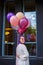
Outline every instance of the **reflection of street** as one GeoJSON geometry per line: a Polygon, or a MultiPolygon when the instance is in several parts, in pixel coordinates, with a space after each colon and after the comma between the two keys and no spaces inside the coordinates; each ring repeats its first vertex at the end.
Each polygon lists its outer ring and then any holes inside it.
{"type": "Polygon", "coordinates": [[[30,50],[29,49],[30,55],[34,56],[35,54],[36,56],[36,46],[34,45],[33,44],[30,50]]]}
{"type": "Polygon", "coordinates": [[[34,34],[27,34],[26,37],[26,41],[31,42],[36,42],[36,35],[34,34]]]}
{"type": "Polygon", "coordinates": [[[32,28],[36,29],[36,12],[35,11],[33,12],[25,12],[25,15],[27,18],[28,19],[32,22],[31,23],[32,28]]]}
{"type": "Polygon", "coordinates": [[[31,34],[30,39],[30,41],[35,42],[36,41],[36,37],[35,34],[31,34]]]}
{"type": "Polygon", "coordinates": [[[36,56],[36,44],[32,44],[34,43],[30,44],[26,44],[27,49],[28,49],[30,57],[31,56],[36,56]]]}
{"type": "Polygon", "coordinates": [[[30,34],[27,34],[27,41],[30,41],[30,34]]]}

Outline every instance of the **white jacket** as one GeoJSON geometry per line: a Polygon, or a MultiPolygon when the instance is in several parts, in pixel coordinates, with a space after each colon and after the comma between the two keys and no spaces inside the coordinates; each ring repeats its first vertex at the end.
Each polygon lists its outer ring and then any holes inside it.
{"type": "Polygon", "coordinates": [[[29,65],[29,54],[25,45],[23,44],[19,44],[16,49],[16,54],[19,54],[20,55],[19,59],[16,55],[16,65],[29,65]]]}

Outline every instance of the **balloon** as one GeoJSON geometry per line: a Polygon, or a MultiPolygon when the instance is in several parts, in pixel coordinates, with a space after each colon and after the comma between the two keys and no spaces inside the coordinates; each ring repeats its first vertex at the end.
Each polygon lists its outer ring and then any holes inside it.
{"type": "Polygon", "coordinates": [[[27,29],[28,28],[21,29],[20,27],[18,30],[18,33],[23,34],[27,29]]]}
{"type": "Polygon", "coordinates": [[[18,26],[19,20],[16,16],[11,16],[10,21],[11,25],[15,27],[18,26]]]}
{"type": "Polygon", "coordinates": [[[28,26],[27,24],[26,28],[30,27],[30,21],[28,19],[28,26]]]}
{"type": "Polygon", "coordinates": [[[18,12],[16,15],[19,19],[19,20],[24,17],[25,17],[23,13],[22,12],[18,12]]]}
{"type": "Polygon", "coordinates": [[[14,27],[14,26],[11,25],[12,28],[16,30],[18,30],[19,26],[14,27]]]}
{"type": "Polygon", "coordinates": [[[10,12],[10,13],[7,14],[7,19],[10,23],[10,17],[14,15],[14,14],[10,12]]]}
{"type": "Polygon", "coordinates": [[[28,19],[24,17],[25,18],[22,18],[19,22],[20,29],[21,27],[22,29],[26,27],[28,24],[28,19]]]}

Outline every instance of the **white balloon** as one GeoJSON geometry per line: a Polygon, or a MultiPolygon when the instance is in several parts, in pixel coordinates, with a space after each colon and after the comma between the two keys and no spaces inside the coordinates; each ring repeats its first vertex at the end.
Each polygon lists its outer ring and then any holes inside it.
{"type": "Polygon", "coordinates": [[[15,15],[17,16],[19,20],[24,17],[25,17],[23,13],[21,12],[19,12],[15,15]]]}
{"type": "Polygon", "coordinates": [[[16,30],[18,30],[19,26],[14,27],[14,26],[11,25],[12,28],[16,30]]]}

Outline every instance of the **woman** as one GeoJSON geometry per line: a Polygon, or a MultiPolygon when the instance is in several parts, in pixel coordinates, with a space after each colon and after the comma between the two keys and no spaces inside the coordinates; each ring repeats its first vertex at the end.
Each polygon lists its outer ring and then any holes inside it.
{"type": "Polygon", "coordinates": [[[29,65],[29,54],[27,49],[25,45],[24,46],[25,40],[25,39],[22,35],[20,38],[20,44],[17,45],[16,52],[16,65],[29,65]]]}

